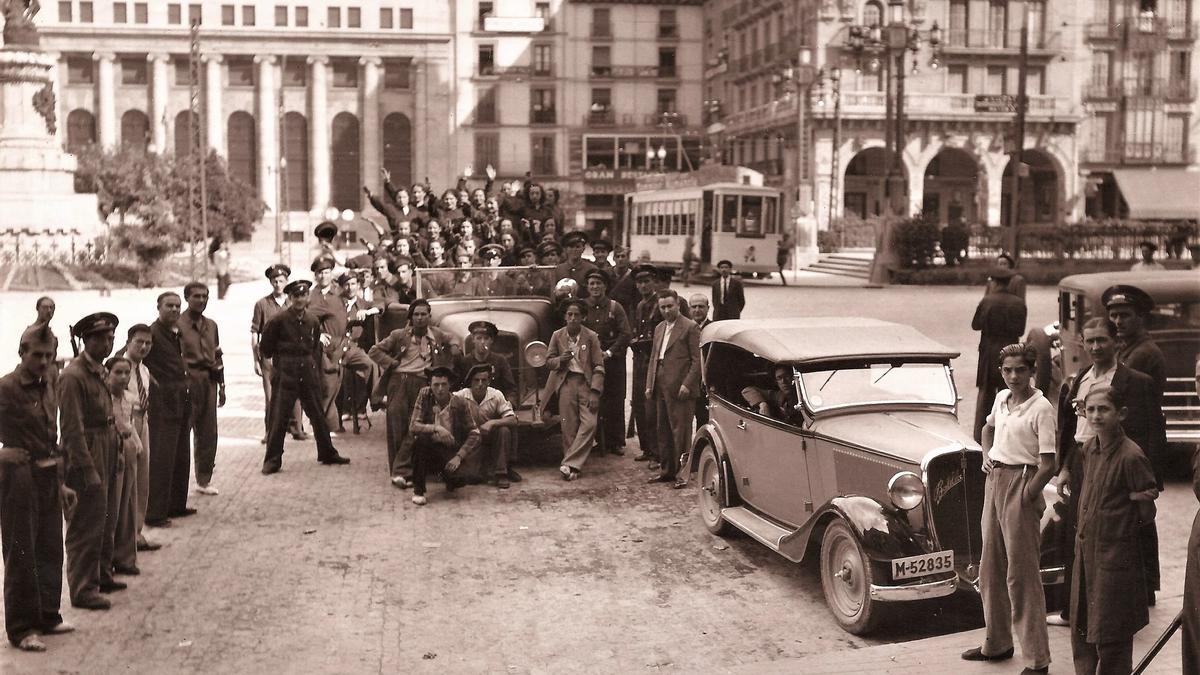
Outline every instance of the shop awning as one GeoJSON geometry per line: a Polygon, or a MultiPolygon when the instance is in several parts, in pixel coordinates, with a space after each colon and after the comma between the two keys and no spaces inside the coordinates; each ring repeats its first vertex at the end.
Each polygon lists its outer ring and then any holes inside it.
{"type": "Polygon", "coordinates": [[[1181,169],[1120,169],[1111,171],[1129,208],[1129,218],[1136,220],[1171,220],[1200,218],[1200,173],[1181,169]]]}

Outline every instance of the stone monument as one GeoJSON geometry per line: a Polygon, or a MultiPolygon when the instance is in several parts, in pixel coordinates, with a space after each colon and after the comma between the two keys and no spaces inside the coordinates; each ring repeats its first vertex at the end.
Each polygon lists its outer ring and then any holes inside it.
{"type": "Polygon", "coordinates": [[[56,60],[40,50],[38,33],[31,19],[38,9],[38,0],[0,0],[0,13],[4,17],[3,44],[0,48],[0,242],[6,249],[14,246],[36,246],[44,250],[69,251],[73,246],[81,248],[92,242],[103,230],[96,194],[75,194],[74,176],[77,165],[75,157],[65,152],[56,139],[56,98],[51,73],[56,60]]]}

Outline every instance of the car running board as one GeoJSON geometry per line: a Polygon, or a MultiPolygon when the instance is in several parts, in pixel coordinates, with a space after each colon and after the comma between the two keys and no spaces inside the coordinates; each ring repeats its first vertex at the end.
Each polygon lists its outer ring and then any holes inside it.
{"type": "Polygon", "coordinates": [[[728,522],[753,538],[792,562],[801,562],[803,555],[803,549],[795,552],[788,544],[794,542],[792,535],[796,532],[785,528],[773,522],[744,507],[738,507],[722,508],[721,517],[728,522]]]}

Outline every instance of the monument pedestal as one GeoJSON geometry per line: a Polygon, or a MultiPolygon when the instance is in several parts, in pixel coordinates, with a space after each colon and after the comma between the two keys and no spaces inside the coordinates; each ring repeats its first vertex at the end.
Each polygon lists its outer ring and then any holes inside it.
{"type": "Polygon", "coordinates": [[[72,243],[81,248],[102,233],[104,226],[99,216],[97,196],[93,194],[77,194],[74,190],[75,157],[64,152],[54,137],[55,101],[51,74],[54,58],[43,53],[13,48],[0,49],[0,237],[21,236],[21,244],[36,242],[66,251],[72,243]]]}

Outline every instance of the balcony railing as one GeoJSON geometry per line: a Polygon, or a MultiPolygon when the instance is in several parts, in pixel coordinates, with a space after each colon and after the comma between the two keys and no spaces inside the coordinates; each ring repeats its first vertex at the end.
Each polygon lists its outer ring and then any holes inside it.
{"type": "Polygon", "coordinates": [[[659,65],[657,68],[656,78],[677,78],[678,76],[677,66],[673,65],[659,65]]]}
{"type": "Polygon", "coordinates": [[[1086,148],[1083,154],[1084,161],[1090,163],[1115,164],[1189,164],[1195,161],[1196,153],[1194,147],[1184,147],[1181,143],[1168,146],[1158,142],[1128,142],[1124,144],[1086,148]]]}
{"type": "Polygon", "coordinates": [[[530,110],[530,124],[556,124],[556,112],[554,108],[544,109],[539,109],[535,108],[530,110]]]}
{"type": "Polygon", "coordinates": [[[634,66],[592,65],[590,75],[591,79],[599,79],[618,78],[622,79],[637,78],[678,78],[678,66],[634,66]]]}
{"type": "Polygon", "coordinates": [[[1171,19],[1167,26],[1167,33],[1168,39],[1175,40],[1195,40],[1200,30],[1196,22],[1176,21],[1171,19]]]}
{"type": "Polygon", "coordinates": [[[591,26],[590,37],[594,40],[600,41],[603,40],[605,41],[613,39],[612,25],[610,21],[609,23],[592,23],[591,26]]]}
{"type": "Polygon", "coordinates": [[[661,40],[678,40],[680,35],[679,25],[675,23],[660,23],[657,27],[657,37],[661,40]]]}
{"type": "Polygon", "coordinates": [[[583,121],[584,126],[591,127],[602,127],[615,126],[616,122],[616,114],[614,110],[609,109],[603,110],[594,110],[585,115],[583,121]]]}
{"type": "MultiPolygon", "coordinates": [[[[1021,30],[959,29],[952,29],[947,32],[947,39],[943,48],[947,50],[970,49],[1001,50],[1016,50],[1020,48],[1021,30]]],[[[1029,50],[1052,50],[1056,48],[1059,34],[1055,32],[1029,35],[1029,50]]]]}
{"type": "Polygon", "coordinates": [[[1168,80],[1166,87],[1165,96],[1168,100],[1177,101],[1193,101],[1196,97],[1196,85],[1195,81],[1189,80],[1168,80]]]}
{"type": "Polygon", "coordinates": [[[1105,82],[1090,82],[1084,85],[1083,94],[1085,98],[1092,99],[1106,99],[1117,98],[1122,95],[1122,88],[1118,85],[1105,82]]]}
{"type": "Polygon", "coordinates": [[[1122,33],[1122,24],[1115,22],[1106,21],[1102,22],[1093,22],[1086,25],[1085,30],[1086,38],[1094,40],[1118,39],[1122,33]]]}
{"type": "Polygon", "coordinates": [[[645,125],[648,127],[687,127],[687,119],[686,115],[676,112],[665,111],[650,114],[645,117],[645,125]]]}
{"type": "MultiPolygon", "coordinates": [[[[907,115],[953,115],[974,116],[980,114],[975,111],[975,94],[934,93],[922,93],[906,97],[905,110],[907,115]]],[[[842,91],[841,96],[842,115],[879,115],[881,120],[885,110],[886,93],[877,91],[842,91]]],[[[1066,116],[1078,113],[1069,98],[1045,95],[1030,95],[1028,113],[1031,117],[1050,116],[1066,116]]],[[[832,114],[827,107],[813,109],[815,115],[827,117],[832,114]]],[[[995,113],[1009,117],[1014,113],[995,113]]]]}

